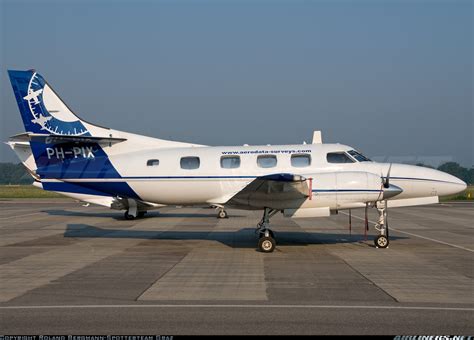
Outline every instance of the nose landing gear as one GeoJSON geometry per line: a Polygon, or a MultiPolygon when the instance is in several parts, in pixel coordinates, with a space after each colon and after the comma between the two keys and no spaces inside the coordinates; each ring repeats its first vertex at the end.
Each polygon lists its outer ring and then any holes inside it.
{"type": "Polygon", "coordinates": [[[379,235],[374,239],[374,243],[377,248],[387,248],[389,244],[389,233],[387,219],[387,205],[386,201],[378,201],[376,207],[379,214],[379,218],[377,223],[374,228],[379,231],[379,235]]]}

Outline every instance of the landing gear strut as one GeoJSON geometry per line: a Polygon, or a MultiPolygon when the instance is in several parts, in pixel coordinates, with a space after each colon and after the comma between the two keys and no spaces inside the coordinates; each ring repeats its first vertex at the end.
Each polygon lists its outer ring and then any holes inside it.
{"type": "Polygon", "coordinates": [[[273,252],[276,246],[273,230],[269,229],[270,225],[270,218],[276,214],[280,210],[269,209],[271,208],[264,208],[264,214],[261,221],[258,223],[256,232],[259,236],[258,248],[261,252],[268,253],[273,252]]]}
{"type": "Polygon", "coordinates": [[[379,214],[379,218],[377,223],[374,228],[379,231],[379,235],[374,239],[374,243],[377,248],[387,248],[389,244],[389,234],[387,220],[387,205],[386,201],[378,201],[376,207],[379,214]]]}
{"type": "Polygon", "coordinates": [[[128,205],[128,209],[126,210],[124,214],[124,218],[127,220],[131,220],[135,219],[138,215],[137,203],[136,200],[132,199],[128,199],[127,201],[128,205]]]}

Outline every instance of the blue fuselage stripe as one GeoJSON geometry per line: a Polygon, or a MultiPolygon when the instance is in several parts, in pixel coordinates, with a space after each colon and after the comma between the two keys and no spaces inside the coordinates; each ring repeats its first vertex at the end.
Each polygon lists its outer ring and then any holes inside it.
{"type": "MultiPolygon", "coordinates": [[[[132,179],[130,180],[139,179],[253,179],[263,177],[263,176],[131,176],[121,177],[124,179],[132,179]]],[[[458,184],[454,182],[433,179],[425,178],[420,178],[398,177],[390,177],[390,179],[399,180],[409,180],[428,181],[445,183],[452,184],[458,184]]],[[[317,182],[317,177],[312,179],[317,182]]],[[[380,177],[384,179],[386,177],[380,177]]]]}
{"type": "MultiPolygon", "coordinates": [[[[257,176],[252,176],[122,176],[118,178],[123,179],[132,179],[130,180],[137,179],[253,179],[265,176],[266,175],[257,176]]],[[[427,181],[442,182],[454,184],[457,184],[453,182],[426,178],[420,178],[398,177],[390,177],[390,179],[401,180],[416,180],[427,181]]],[[[64,179],[71,180],[78,179],[82,180],[93,179],[98,179],[98,177],[89,177],[91,178],[81,177],[74,178],[65,178],[64,179]]],[[[114,178],[112,177],[102,177],[101,179],[114,178]]],[[[317,180],[317,178],[313,178],[313,180],[317,180]]],[[[62,179],[59,177],[55,179],[62,179]]],[[[385,178],[386,177],[380,177],[385,178]]]]}
{"type": "MultiPolygon", "coordinates": [[[[390,177],[390,180],[412,180],[427,181],[438,182],[452,184],[458,184],[458,183],[447,181],[432,179],[422,178],[418,178],[400,177],[390,177]]],[[[383,179],[386,179],[386,177],[383,177],[383,179]]]]}
{"type": "Polygon", "coordinates": [[[359,189],[315,189],[311,191],[314,192],[379,192],[382,190],[377,190],[359,189]]]}
{"type": "Polygon", "coordinates": [[[124,176],[126,177],[121,177],[124,179],[253,179],[261,176],[124,176]]]}
{"type": "MultiPolygon", "coordinates": [[[[260,176],[125,176],[116,178],[114,177],[75,177],[77,178],[70,177],[60,178],[62,177],[50,178],[45,179],[56,179],[69,181],[78,180],[86,180],[90,179],[94,180],[101,179],[111,179],[134,180],[139,180],[154,179],[158,180],[163,179],[254,179],[259,178],[265,176],[264,175],[260,176]]],[[[453,184],[458,184],[458,183],[433,179],[423,178],[396,177],[395,177],[391,177],[390,180],[413,180],[426,181],[439,182],[453,184]]],[[[317,177],[312,179],[317,182],[317,177]]]]}
{"type": "MultiPolygon", "coordinates": [[[[179,179],[255,179],[262,176],[131,176],[119,178],[108,178],[115,181],[108,182],[106,178],[77,178],[77,182],[72,178],[65,179],[65,182],[53,182],[43,181],[44,189],[48,190],[70,192],[74,192],[95,195],[111,195],[109,196],[121,195],[128,197],[138,198],[138,195],[130,187],[127,183],[127,180],[131,181],[138,180],[156,180],[179,179]],[[88,179],[95,180],[91,182],[87,181],[88,179]],[[103,179],[105,181],[99,181],[103,179]]],[[[381,189],[312,189],[312,193],[335,193],[339,192],[352,193],[380,193],[381,189]]],[[[456,183],[431,179],[419,178],[397,177],[393,177],[390,179],[405,180],[418,180],[440,182],[455,184],[456,183]]]]}

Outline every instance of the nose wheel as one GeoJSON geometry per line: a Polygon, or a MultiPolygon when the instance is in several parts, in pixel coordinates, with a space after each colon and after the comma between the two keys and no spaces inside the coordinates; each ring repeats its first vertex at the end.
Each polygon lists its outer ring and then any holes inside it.
{"type": "Polygon", "coordinates": [[[389,244],[389,238],[384,235],[379,235],[374,239],[374,243],[377,248],[387,248],[389,244]]]}

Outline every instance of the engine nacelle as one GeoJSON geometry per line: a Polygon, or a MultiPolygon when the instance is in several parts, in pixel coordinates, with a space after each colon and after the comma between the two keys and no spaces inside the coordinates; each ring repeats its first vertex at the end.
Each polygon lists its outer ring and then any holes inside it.
{"type": "Polygon", "coordinates": [[[372,202],[382,199],[382,185],[380,176],[369,172],[352,172],[337,172],[313,174],[313,199],[318,201],[317,206],[326,205],[333,209],[342,209],[364,207],[366,202],[372,202]]]}

